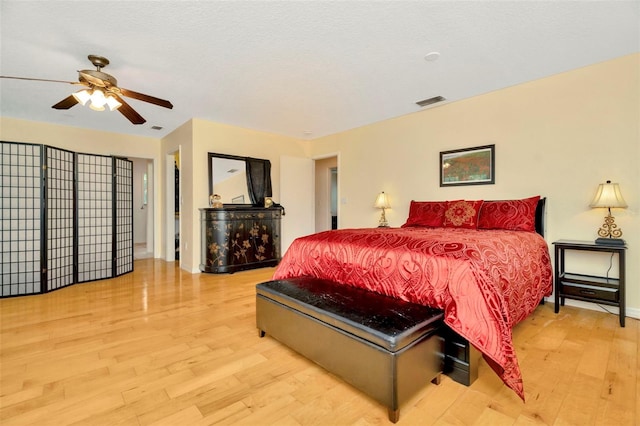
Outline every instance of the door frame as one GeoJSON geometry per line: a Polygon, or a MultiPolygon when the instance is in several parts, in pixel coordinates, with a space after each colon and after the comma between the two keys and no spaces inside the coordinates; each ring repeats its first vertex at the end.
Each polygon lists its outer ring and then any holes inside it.
{"type": "MultiPolygon", "coordinates": [[[[337,195],[336,193],[337,201],[336,212],[338,220],[338,224],[340,224],[341,200],[340,180],[341,172],[341,159],[340,152],[338,151],[336,152],[328,153],[312,157],[314,169],[313,173],[315,177],[315,169],[316,161],[336,157],[337,179],[337,195]]],[[[314,195],[314,200],[318,198],[315,190],[315,183],[314,185],[313,191],[314,195]]],[[[316,219],[315,216],[315,208],[314,211],[314,216],[313,218],[314,224],[316,219]]]]}
{"type": "MultiPolygon", "coordinates": [[[[165,226],[165,260],[169,262],[175,261],[175,235],[176,231],[175,220],[176,215],[175,208],[175,157],[176,151],[180,157],[180,147],[176,150],[166,155],[165,160],[165,189],[165,219],[166,217],[165,226]]],[[[181,222],[179,222],[178,233],[182,235],[181,222]]],[[[179,191],[182,191],[181,184],[182,180],[180,176],[179,183],[179,191]]],[[[183,257],[180,256],[180,263],[183,257]]]]}

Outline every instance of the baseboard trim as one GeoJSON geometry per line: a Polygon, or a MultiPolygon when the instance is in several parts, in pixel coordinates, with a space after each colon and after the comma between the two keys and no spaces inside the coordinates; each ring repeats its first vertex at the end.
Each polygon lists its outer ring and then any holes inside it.
{"type": "MultiPolygon", "coordinates": [[[[596,303],[586,302],[570,299],[565,299],[565,305],[575,307],[587,309],[600,312],[611,313],[619,316],[619,308],[614,306],[604,305],[600,305],[596,303]]],[[[629,318],[640,319],[640,308],[634,308],[626,307],[626,317],[629,318]]],[[[553,304],[554,302],[553,297],[545,298],[545,302],[553,304]]]]}

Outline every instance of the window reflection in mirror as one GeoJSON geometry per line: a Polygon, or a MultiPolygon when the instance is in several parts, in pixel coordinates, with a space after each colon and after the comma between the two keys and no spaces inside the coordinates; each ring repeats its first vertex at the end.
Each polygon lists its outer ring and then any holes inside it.
{"type": "Polygon", "coordinates": [[[215,156],[210,154],[210,161],[211,179],[212,189],[210,186],[210,193],[220,195],[223,204],[251,204],[247,188],[246,169],[246,164],[244,158],[240,157],[226,156],[215,156]]]}

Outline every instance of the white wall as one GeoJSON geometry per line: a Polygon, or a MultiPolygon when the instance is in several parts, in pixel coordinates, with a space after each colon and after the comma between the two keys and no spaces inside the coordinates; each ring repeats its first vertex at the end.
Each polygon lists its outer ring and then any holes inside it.
{"type": "MultiPolygon", "coordinates": [[[[595,240],[606,212],[588,206],[599,184],[609,179],[619,183],[629,207],[614,214],[628,244],[627,279],[627,306],[633,316],[640,317],[640,76],[640,55],[636,54],[453,103],[447,104],[312,141],[311,155],[315,157],[332,152],[340,152],[340,228],[375,226],[379,213],[372,204],[380,190],[389,193],[393,207],[386,213],[391,226],[399,226],[406,220],[410,200],[491,199],[522,198],[539,194],[548,198],[546,241],[561,239],[595,240]],[[496,183],[491,185],[440,188],[439,183],[439,151],[477,146],[496,144],[496,183]]],[[[578,266],[588,273],[605,273],[609,260],[606,256],[599,261],[586,258],[578,266]]]]}

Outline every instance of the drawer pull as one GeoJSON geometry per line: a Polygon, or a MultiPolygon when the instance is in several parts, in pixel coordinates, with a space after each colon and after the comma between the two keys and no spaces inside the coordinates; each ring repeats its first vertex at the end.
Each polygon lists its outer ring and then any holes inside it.
{"type": "Polygon", "coordinates": [[[596,295],[596,292],[592,290],[584,290],[585,289],[578,291],[582,294],[592,295],[596,295]]]}

